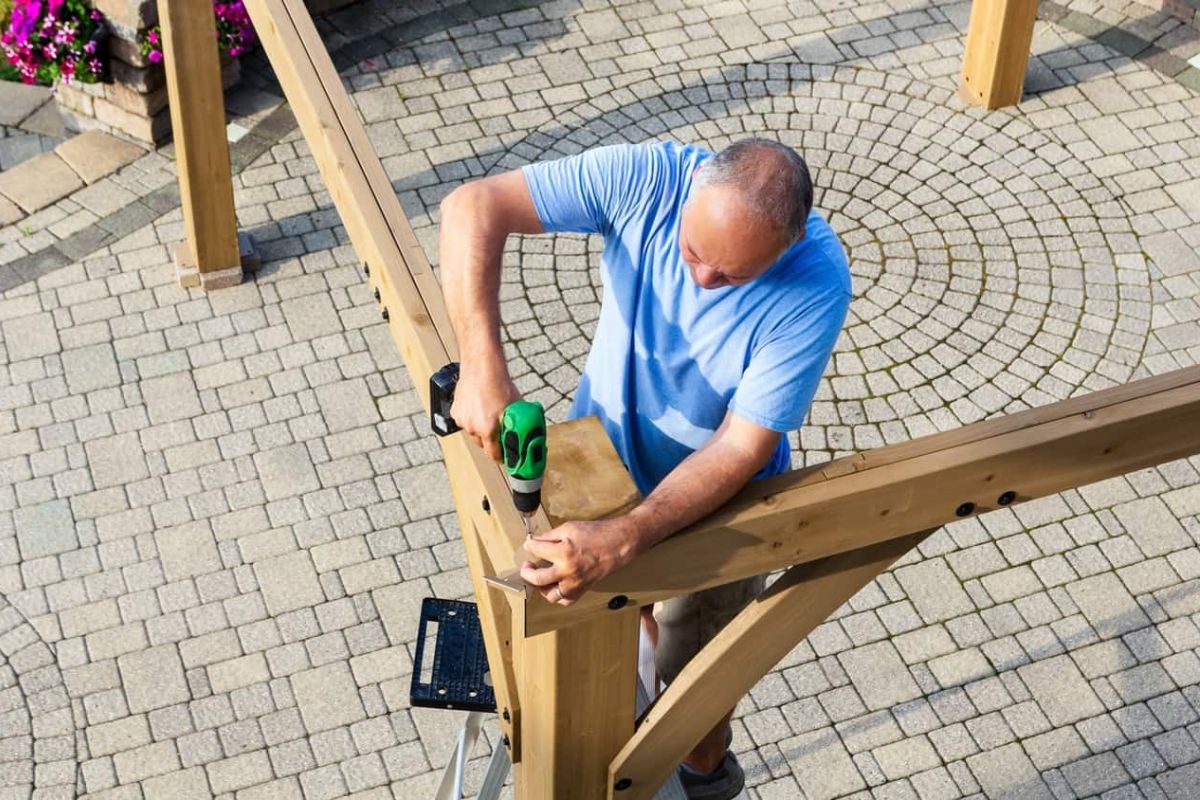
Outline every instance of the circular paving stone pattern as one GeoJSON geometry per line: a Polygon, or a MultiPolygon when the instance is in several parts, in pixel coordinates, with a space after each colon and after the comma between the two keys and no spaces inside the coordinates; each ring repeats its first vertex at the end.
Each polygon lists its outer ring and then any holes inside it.
{"type": "Polygon", "coordinates": [[[66,800],[75,797],[77,771],[73,712],[64,682],[53,653],[33,628],[4,597],[0,595],[0,797],[29,797],[35,800],[66,800]]]}
{"type": "MultiPolygon", "coordinates": [[[[850,257],[856,299],[802,437],[803,463],[903,440],[1130,380],[1138,363],[1148,330],[1150,291],[1145,261],[1123,206],[1092,173],[1054,140],[1011,114],[967,110],[948,89],[859,68],[761,65],[656,80],[591,99],[509,149],[492,172],[598,145],[659,138],[698,143],[717,149],[748,134],[778,139],[800,150],[813,170],[817,205],[840,235],[850,257]]],[[[522,389],[563,414],[584,361],[599,309],[599,239],[562,235],[510,240],[502,291],[506,333],[521,355],[514,363],[522,389]]]]}

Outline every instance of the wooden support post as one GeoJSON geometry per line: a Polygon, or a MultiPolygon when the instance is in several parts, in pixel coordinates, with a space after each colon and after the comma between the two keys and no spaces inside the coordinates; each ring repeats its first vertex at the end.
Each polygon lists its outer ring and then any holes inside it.
{"type": "Polygon", "coordinates": [[[973,105],[994,109],[1016,104],[1020,100],[1029,59],[1038,0],[973,0],[964,55],[960,95],[973,105]]]}
{"type": "Polygon", "coordinates": [[[186,237],[175,252],[179,284],[214,289],[239,284],[242,279],[242,263],[234,204],[230,160],[225,130],[225,113],[212,0],[158,0],[171,117],[186,237]]]}
{"type": "Polygon", "coordinates": [[[638,730],[613,761],[609,774],[609,800],[650,800],[675,767],[697,743],[750,689],[820,623],[884,570],[936,529],[791,568],[749,605],[688,663],[660,698],[640,719],[638,730]],[[627,789],[614,793],[612,787],[626,781],[627,789]]]}
{"type": "MultiPolygon", "coordinates": [[[[522,760],[515,770],[517,797],[526,800],[604,800],[607,796],[609,764],[633,734],[640,613],[632,605],[605,616],[542,636],[524,639],[516,650],[519,693],[523,703],[522,760]]],[[[540,596],[529,603],[544,603],[540,596]]]]}

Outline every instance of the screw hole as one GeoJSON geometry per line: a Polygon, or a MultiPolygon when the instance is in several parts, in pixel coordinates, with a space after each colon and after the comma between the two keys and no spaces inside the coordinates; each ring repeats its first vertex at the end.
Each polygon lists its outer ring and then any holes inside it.
{"type": "Polygon", "coordinates": [[[960,517],[966,517],[975,511],[975,504],[971,502],[965,502],[956,509],[956,515],[960,517]]]}
{"type": "Polygon", "coordinates": [[[999,505],[1004,506],[1011,504],[1016,498],[1016,492],[1009,490],[1011,491],[1006,491],[999,497],[997,501],[999,505]]]}
{"type": "Polygon", "coordinates": [[[625,607],[629,601],[628,597],[624,595],[618,595],[609,600],[608,607],[612,610],[618,610],[625,607]]]}

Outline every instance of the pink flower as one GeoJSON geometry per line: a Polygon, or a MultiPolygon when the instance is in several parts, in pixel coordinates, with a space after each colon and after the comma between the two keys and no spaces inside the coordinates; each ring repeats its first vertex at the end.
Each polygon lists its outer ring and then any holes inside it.
{"type": "Polygon", "coordinates": [[[48,0],[47,12],[49,16],[56,17],[64,2],[64,0],[48,0]]]}
{"type": "Polygon", "coordinates": [[[18,41],[25,41],[35,29],[41,12],[41,4],[36,0],[18,0],[12,8],[10,29],[18,41]]]}
{"type": "Polygon", "coordinates": [[[159,31],[156,29],[152,29],[147,33],[147,38],[150,43],[155,45],[159,44],[160,38],[159,31]]]}
{"type": "Polygon", "coordinates": [[[97,49],[97,42],[90,40],[83,47],[84,52],[90,55],[95,53],[97,49]]]}
{"type": "Polygon", "coordinates": [[[148,60],[152,63],[161,63],[163,59],[163,55],[161,51],[157,50],[151,50],[147,55],[148,60]]]}

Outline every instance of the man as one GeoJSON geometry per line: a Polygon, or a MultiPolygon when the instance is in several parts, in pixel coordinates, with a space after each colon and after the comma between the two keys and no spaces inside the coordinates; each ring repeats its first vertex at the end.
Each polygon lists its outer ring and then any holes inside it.
{"type": "MultiPolygon", "coordinates": [[[[781,473],[790,467],[786,432],[800,427],[844,321],[850,298],[849,266],[837,237],[812,206],[812,184],[805,163],[793,150],[765,139],[739,141],[715,156],[702,148],[661,142],[604,147],[465,184],[443,200],[440,257],[444,294],[461,353],[461,374],[451,415],[498,461],[497,428],[503,409],[519,395],[507,371],[499,333],[498,297],[501,255],[508,234],[571,231],[603,235],[603,302],[593,344],[570,415],[598,415],[645,499],[634,511],[614,520],[567,523],[527,543],[528,552],[549,565],[524,564],[520,574],[549,601],[569,605],[595,583],[662,539],[714,511],[753,478],[781,473]]],[[[656,668],[668,684],[695,653],[763,588],[761,576],[663,603],[655,608],[656,668]]],[[[730,711],[679,767],[690,798],[733,798],[741,790],[745,777],[728,747],[730,711]]]]}

